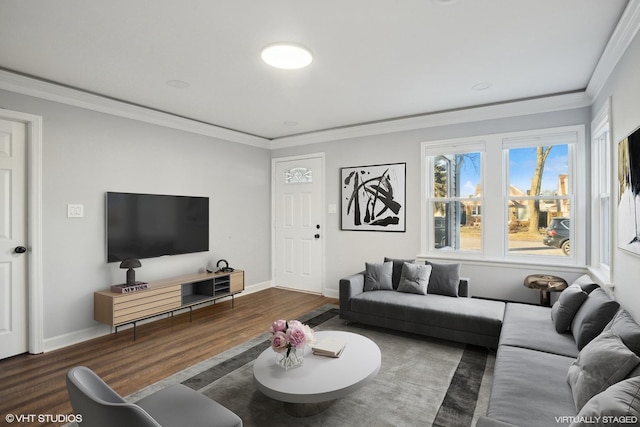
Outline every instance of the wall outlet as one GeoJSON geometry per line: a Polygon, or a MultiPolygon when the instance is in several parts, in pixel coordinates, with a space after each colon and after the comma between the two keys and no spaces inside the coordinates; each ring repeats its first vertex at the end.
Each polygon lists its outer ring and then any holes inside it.
{"type": "Polygon", "coordinates": [[[82,218],[84,215],[84,206],[81,204],[68,204],[67,207],[67,217],[70,218],[82,218]]]}

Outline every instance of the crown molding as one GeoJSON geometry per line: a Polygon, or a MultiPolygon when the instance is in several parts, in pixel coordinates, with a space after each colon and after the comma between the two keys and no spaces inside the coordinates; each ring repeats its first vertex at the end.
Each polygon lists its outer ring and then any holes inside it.
{"type": "Polygon", "coordinates": [[[266,149],[270,149],[270,140],[186,118],[89,93],[79,90],[12,73],[4,70],[0,70],[0,89],[90,110],[179,130],[266,149]]]}
{"type": "Polygon", "coordinates": [[[604,50],[595,68],[586,90],[592,101],[598,96],[609,78],[615,67],[636,35],[640,27],[640,0],[630,0],[621,17],[604,50]]]}
{"type": "Polygon", "coordinates": [[[465,123],[533,114],[564,110],[591,106],[592,102],[590,97],[584,91],[568,93],[531,99],[514,101],[477,107],[468,108],[438,113],[434,113],[368,124],[359,125],[286,137],[276,138],[271,141],[271,149],[278,149],[324,142],[377,135],[465,123]]]}

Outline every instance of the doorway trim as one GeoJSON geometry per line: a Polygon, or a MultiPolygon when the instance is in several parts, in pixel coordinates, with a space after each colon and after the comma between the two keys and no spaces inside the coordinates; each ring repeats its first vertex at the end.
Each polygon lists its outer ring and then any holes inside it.
{"type": "Polygon", "coordinates": [[[326,164],[324,151],[316,153],[311,153],[303,155],[282,157],[272,158],[271,167],[271,216],[272,220],[271,231],[271,278],[272,286],[275,286],[276,258],[276,252],[275,248],[276,244],[275,226],[276,222],[276,204],[275,206],[276,179],[275,172],[277,163],[297,160],[316,159],[320,158],[323,179],[321,183],[321,194],[320,196],[321,212],[320,216],[323,229],[320,249],[321,253],[320,278],[322,285],[322,295],[325,295],[326,288],[325,284],[326,270],[325,272],[326,254],[326,238],[327,234],[325,202],[326,198],[326,164]]]}
{"type": "Polygon", "coordinates": [[[32,354],[43,353],[44,341],[43,285],[42,238],[42,117],[32,114],[8,110],[0,108],[0,118],[24,123],[26,127],[27,179],[27,245],[28,249],[27,276],[27,322],[28,352],[32,354]]]}

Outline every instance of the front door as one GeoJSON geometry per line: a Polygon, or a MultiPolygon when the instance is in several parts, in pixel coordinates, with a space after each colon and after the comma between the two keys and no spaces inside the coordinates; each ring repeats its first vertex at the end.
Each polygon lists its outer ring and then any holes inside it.
{"type": "Polygon", "coordinates": [[[273,173],[274,187],[274,214],[275,218],[274,243],[274,281],[277,286],[315,293],[322,293],[323,289],[322,277],[323,253],[322,239],[325,233],[322,222],[323,179],[323,157],[310,157],[308,158],[275,160],[273,173]]]}
{"type": "Polygon", "coordinates": [[[27,286],[26,223],[26,127],[24,123],[10,121],[0,119],[0,359],[23,353],[28,350],[27,329],[27,309],[26,292],[27,286]]]}

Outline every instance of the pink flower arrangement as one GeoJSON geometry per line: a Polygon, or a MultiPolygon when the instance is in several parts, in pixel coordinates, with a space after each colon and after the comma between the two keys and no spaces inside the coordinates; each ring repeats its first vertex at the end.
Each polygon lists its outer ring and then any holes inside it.
{"type": "Polygon", "coordinates": [[[272,348],[275,352],[282,353],[286,351],[286,357],[288,357],[292,349],[302,349],[307,345],[311,345],[315,343],[315,337],[313,331],[308,325],[304,324],[297,320],[292,320],[288,321],[282,320],[277,320],[272,323],[270,330],[271,335],[270,339],[272,348]]]}

